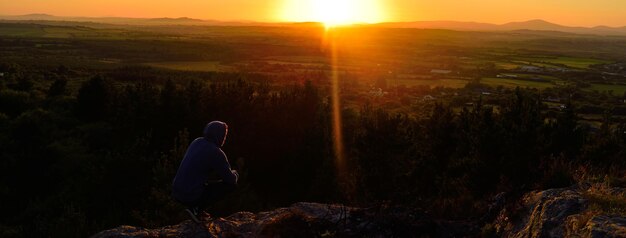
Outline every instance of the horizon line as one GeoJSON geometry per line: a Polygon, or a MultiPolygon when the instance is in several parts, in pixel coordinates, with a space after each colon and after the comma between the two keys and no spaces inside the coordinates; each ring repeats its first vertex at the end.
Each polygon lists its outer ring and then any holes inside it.
{"type": "MultiPolygon", "coordinates": [[[[173,16],[149,17],[114,16],[68,16],[56,15],[45,13],[27,13],[29,14],[9,15],[0,14],[0,17],[25,17],[33,15],[43,15],[52,17],[67,18],[107,18],[134,19],[138,20],[147,19],[186,19],[203,21],[208,22],[212,21],[216,22],[233,23],[248,23],[271,24],[287,24],[310,23],[318,23],[323,24],[323,22],[315,21],[277,21],[268,20],[270,21],[248,20],[244,19],[234,20],[226,20],[228,19],[221,20],[215,19],[197,18],[185,16],[171,17],[173,16]]],[[[535,21],[540,21],[565,27],[593,28],[600,27],[622,28],[626,27],[626,25],[609,25],[605,24],[584,26],[567,25],[538,18],[523,20],[513,20],[502,23],[486,22],[471,20],[449,20],[451,19],[443,20],[424,20],[402,21],[392,21],[370,22],[357,22],[347,25],[373,25],[391,23],[404,23],[427,22],[445,22],[466,23],[483,24],[498,25],[496,26],[505,25],[511,23],[521,23],[535,21]]]]}

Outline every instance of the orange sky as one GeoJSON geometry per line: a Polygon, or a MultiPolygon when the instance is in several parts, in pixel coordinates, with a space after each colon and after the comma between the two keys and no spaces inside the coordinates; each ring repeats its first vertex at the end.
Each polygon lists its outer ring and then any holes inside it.
{"type": "MultiPolygon", "coordinates": [[[[431,20],[450,20],[501,23],[534,19],[541,19],[565,25],[586,26],[604,25],[615,26],[626,26],[626,0],[518,0],[514,1],[498,0],[374,0],[385,9],[375,21],[408,21],[431,20]]],[[[44,13],[62,16],[112,16],[135,17],[188,17],[204,19],[269,21],[304,20],[314,21],[318,19],[302,19],[315,14],[306,14],[307,9],[301,9],[302,13],[292,14],[288,16],[301,16],[297,19],[285,19],[284,5],[296,5],[314,0],[0,0],[0,15],[15,15],[35,13],[44,13]]],[[[364,22],[371,22],[371,19],[360,19],[364,22]]],[[[343,0],[333,0],[338,2],[343,0]]]]}

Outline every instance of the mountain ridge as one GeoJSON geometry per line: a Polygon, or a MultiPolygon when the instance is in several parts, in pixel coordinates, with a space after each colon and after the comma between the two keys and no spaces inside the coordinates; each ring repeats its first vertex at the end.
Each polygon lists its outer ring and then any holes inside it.
{"type": "MultiPolygon", "coordinates": [[[[500,24],[487,23],[468,21],[451,21],[447,20],[437,21],[388,22],[369,24],[354,24],[360,26],[368,26],[390,28],[441,29],[467,31],[508,31],[523,30],[546,31],[555,31],[580,34],[613,35],[619,35],[626,36],[626,26],[616,27],[601,25],[591,27],[573,26],[567,26],[550,22],[540,19],[533,19],[526,21],[519,21],[500,24]]],[[[286,26],[301,25],[305,22],[267,22],[245,21],[229,21],[209,20],[184,17],[170,18],[172,17],[148,18],[116,17],[64,17],[41,13],[32,14],[7,16],[0,16],[0,20],[19,21],[60,21],[91,22],[124,25],[206,25],[229,26],[286,26]]]]}
{"type": "Polygon", "coordinates": [[[452,21],[426,21],[400,22],[380,23],[375,25],[380,27],[397,28],[437,29],[481,31],[507,31],[524,30],[547,31],[555,31],[571,33],[584,34],[615,35],[626,35],[626,26],[621,27],[599,26],[590,27],[570,26],[566,26],[550,22],[540,19],[534,19],[526,21],[511,22],[502,24],[498,24],[474,22],[452,21]]]}

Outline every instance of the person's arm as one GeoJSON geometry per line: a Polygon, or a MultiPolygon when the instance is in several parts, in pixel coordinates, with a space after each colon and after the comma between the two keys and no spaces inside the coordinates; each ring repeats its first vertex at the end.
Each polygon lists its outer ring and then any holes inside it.
{"type": "Polygon", "coordinates": [[[215,159],[212,159],[210,165],[213,168],[223,181],[224,183],[229,184],[236,185],[238,180],[239,175],[238,174],[236,170],[232,170],[230,165],[225,154],[220,149],[216,154],[215,159]]]}

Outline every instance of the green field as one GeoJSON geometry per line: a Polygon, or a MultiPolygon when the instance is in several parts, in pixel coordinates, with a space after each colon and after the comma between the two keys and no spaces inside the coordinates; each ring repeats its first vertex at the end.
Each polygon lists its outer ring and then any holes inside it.
{"type": "Polygon", "coordinates": [[[487,64],[492,63],[494,64],[496,68],[501,69],[510,70],[515,69],[523,65],[518,62],[508,61],[503,60],[503,61],[487,59],[467,59],[463,61],[462,62],[462,68],[471,69],[475,68],[480,65],[483,64],[487,64]]]}
{"type": "Polygon", "coordinates": [[[564,65],[571,68],[584,69],[588,69],[592,65],[603,64],[610,63],[610,61],[588,58],[564,57],[522,57],[521,60],[525,63],[531,63],[536,66],[550,67],[554,67],[556,65],[564,65]]]}
{"type": "Polygon", "coordinates": [[[45,34],[45,31],[41,28],[35,28],[15,27],[6,27],[2,29],[2,35],[4,36],[17,37],[40,37],[45,34]]]}
{"type": "Polygon", "coordinates": [[[496,68],[510,70],[515,69],[523,65],[532,65],[541,67],[554,68],[560,65],[564,65],[571,68],[584,69],[589,69],[591,65],[603,64],[610,63],[610,61],[587,58],[561,57],[517,57],[513,56],[514,60],[510,61],[503,61],[483,59],[473,59],[463,62],[466,64],[462,65],[466,68],[473,68],[480,64],[491,63],[495,64],[496,68]]]}
{"type": "Polygon", "coordinates": [[[559,57],[554,59],[541,60],[544,62],[557,64],[561,64],[574,68],[587,69],[592,65],[610,63],[609,61],[593,59],[589,58],[583,58],[563,57],[559,57]]]}
{"type": "Polygon", "coordinates": [[[554,85],[553,83],[545,82],[538,82],[523,80],[512,79],[498,78],[482,78],[481,83],[495,87],[500,86],[515,88],[516,87],[526,88],[526,87],[530,88],[545,89],[551,87],[555,86],[554,85]]]}
{"type": "Polygon", "coordinates": [[[162,68],[175,70],[192,71],[215,72],[227,72],[234,71],[234,67],[230,66],[223,65],[219,62],[215,61],[181,61],[179,62],[162,62],[144,63],[148,66],[162,68]]]}
{"type": "Polygon", "coordinates": [[[458,79],[444,79],[428,80],[406,79],[394,79],[388,81],[389,84],[395,86],[404,85],[408,87],[423,86],[439,87],[456,88],[463,88],[469,81],[458,79]]]}
{"type": "Polygon", "coordinates": [[[499,69],[511,70],[519,68],[522,65],[511,62],[496,62],[496,67],[499,69]]]}
{"type": "Polygon", "coordinates": [[[592,84],[591,87],[586,88],[583,90],[587,91],[591,91],[606,92],[613,90],[613,95],[620,96],[625,94],[626,92],[626,85],[617,85],[597,84],[592,84]]]}
{"type": "Polygon", "coordinates": [[[556,68],[556,66],[552,64],[546,63],[542,63],[535,61],[524,60],[520,61],[513,61],[521,65],[530,65],[539,67],[552,68],[556,68]]]}
{"type": "Polygon", "coordinates": [[[523,73],[525,74],[518,74],[520,73],[516,74],[519,78],[523,79],[527,79],[540,78],[545,80],[549,80],[554,82],[557,81],[564,81],[559,78],[553,76],[537,74],[529,74],[523,73]]]}

